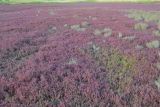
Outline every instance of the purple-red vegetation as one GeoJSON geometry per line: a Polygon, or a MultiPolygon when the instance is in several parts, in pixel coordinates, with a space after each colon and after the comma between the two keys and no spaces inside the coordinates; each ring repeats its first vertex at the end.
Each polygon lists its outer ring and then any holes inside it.
{"type": "Polygon", "coordinates": [[[160,75],[159,69],[157,65],[160,61],[159,47],[153,48],[148,48],[145,44],[154,40],[160,41],[160,38],[149,33],[153,29],[149,28],[144,31],[136,31],[133,27],[136,22],[132,19],[125,16],[125,12],[118,10],[123,9],[132,9],[130,8],[147,10],[156,9],[154,10],[160,9],[159,4],[150,4],[146,5],[130,4],[82,4],[68,5],[10,5],[1,5],[0,8],[0,107],[160,107],[160,93],[159,86],[157,86],[160,75]],[[93,32],[97,29],[103,29],[109,27],[112,31],[110,35],[106,37],[102,36],[95,36],[93,32]],[[70,28],[70,26],[80,24],[86,29],[82,32],[78,32],[70,28]],[[144,48],[134,48],[137,46],[141,46],[144,48]],[[93,17],[96,20],[92,20],[93,17]]]}

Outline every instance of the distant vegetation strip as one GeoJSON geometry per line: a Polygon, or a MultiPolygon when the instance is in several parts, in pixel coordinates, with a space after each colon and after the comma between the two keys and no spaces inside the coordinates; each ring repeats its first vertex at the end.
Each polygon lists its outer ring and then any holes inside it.
{"type": "Polygon", "coordinates": [[[155,2],[159,1],[160,3],[160,0],[0,0],[0,3],[46,3],[51,2],[56,3],[60,3],[71,2],[69,3],[74,2],[145,2],[143,3],[148,2],[155,2]]]}

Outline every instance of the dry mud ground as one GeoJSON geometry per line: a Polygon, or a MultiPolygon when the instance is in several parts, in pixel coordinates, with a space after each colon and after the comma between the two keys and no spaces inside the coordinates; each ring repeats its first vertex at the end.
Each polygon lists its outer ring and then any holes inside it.
{"type": "MultiPolygon", "coordinates": [[[[143,10],[143,12],[156,11],[156,14],[160,15],[160,4],[131,4],[127,3],[123,4],[90,4],[81,3],[77,4],[58,4],[8,5],[0,5],[0,107],[160,107],[160,38],[159,33],[160,33],[157,20],[147,22],[147,28],[143,22],[145,20],[141,16],[136,20],[127,16],[129,10],[134,9],[137,11],[143,10]],[[142,23],[137,27],[133,26],[137,23],[142,23]],[[151,33],[156,30],[156,33],[151,33]]],[[[150,13],[148,16],[147,21],[150,17],[150,13]]]]}

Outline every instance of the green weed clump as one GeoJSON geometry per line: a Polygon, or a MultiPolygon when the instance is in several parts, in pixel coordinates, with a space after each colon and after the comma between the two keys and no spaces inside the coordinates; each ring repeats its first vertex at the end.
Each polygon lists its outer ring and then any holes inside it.
{"type": "Polygon", "coordinates": [[[148,24],[141,22],[139,23],[138,23],[134,25],[134,29],[137,30],[141,31],[145,30],[149,27],[148,24]]]}
{"type": "Polygon", "coordinates": [[[97,46],[94,49],[93,46],[95,47],[95,44],[93,44],[88,50],[88,52],[96,61],[100,66],[104,66],[107,73],[107,79],[108,79],[113,90],[119,93],[123,92],[129,85],[131,82],[136,71],[134,68],[136,61],[133,57],[129,57],[122,54],[117,50],[109,47],[110,48],[102,48],[97,46]],[[96,49],[96,52],[95,50],[96,49]]]}

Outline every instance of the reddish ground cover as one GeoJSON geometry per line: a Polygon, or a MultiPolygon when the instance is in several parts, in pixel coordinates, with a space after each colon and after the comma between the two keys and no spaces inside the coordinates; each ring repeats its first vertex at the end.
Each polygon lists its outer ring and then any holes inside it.
{"type": "Polygon", "coordinates": [[[134,25],[137,21],[127,17],[125,11],[128,9],[154,10],[160,12],[160,4],[100,4],[87,4],[82,3],[78,4],[57,4],[53,5],[49,4],[21,5],[0,5],[0,107],[160,107],[160,78],[160,56],[160,44],[159,46],[160,37],[152,35],[152,30],[157,29],[155,23],[149,23],[149,28],[144,31],[139,31],[134,29],[134,25]],[[145,45],[152,40],[156,40],[152,46],[145,45]]]}

